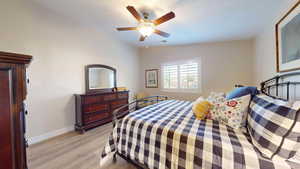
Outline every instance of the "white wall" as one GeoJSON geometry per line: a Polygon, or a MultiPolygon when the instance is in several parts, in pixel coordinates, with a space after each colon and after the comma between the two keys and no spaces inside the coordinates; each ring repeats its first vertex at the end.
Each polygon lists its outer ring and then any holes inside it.
{"type": "Polygon", "coordinates": [[[75,119],[74,93],[84,93],[84,66],[88,64],[104,64],[117,68],[118,86],[125,86],[129,88],[132,94],[140,89],[152,95],[162,94],[181,99],[193,100],[200,95],[206,95],[211,91],[230,91],[235,84],[253,85],[253,80],[256,84],[275,75],[275,38],[274,33],[275,24],[298,0],[285,0],[280,11],[275,11],[274,19],[255,40],[255,44],[250,40],[225,42],[180,46],[140,48],[138,52],[136,48],[123,43],[107,30],[101,30],[100,26],[95,28],[80,26],[77,22],[69,20],[30,1],[17,0],[1,1],[0,12],[0,50],[34,55],[34,59],[28,70],[30,81],[28,88],[28,104],[29,114],[27,118],[27,135],[37,140],[48,133],[49,135],[62,132],[73,127],[75,119]],[[191,58],[201,57],[202,63],[202,93],[190,94],[161,92],[160,89],[144,89],[144,69],[160,68],[160,63],[191,58]]]}
{"type": "MultiPolygon", "coordinates": [[[[198,44],[182,46],[166,46],[158,47],[140,48],[139,52],[140,56],[140,64],[141,68],[140,77],[140,88],[145,92],[151,95],[161,94],[162,95],[166,95],[178,99],[193,100],[201,95],[207,96],[212,91],[221,92],[225,92],[229,91],[237,84],[251,85],[253,80],[252,78],[252,74],[253,44],[253,40],[244,40],[240,41],[233,41],[202,44],[198,44]],[[145,88],[145,69],[160,69],[161,63],[179,60],[188,60],[197,57],[201,57],[201,70],[202,74],[201,78],[202,88],[202,93],[177,93],[163,92],[160,88],[154,89],[145,88]]],[[[161,84],[160,73],[159,74],[159,85],[161,84]]]]}
{"type": "Polygon", "coordinates": [[[254,80],[257,85],[261,82],[270,78],[276,75],[276,55],[275,26],[278,21],[295,5],[298,0],[285,0],[281,2],[282,4],[281,8],[279,10],[275,10],[274,13],[273,19],[268,24],[265,28],[263,32],[256,37],[255,42],[255,47],[254,68],[254,80]]]}
{"type": "Polygon", "coordinates": [[[0,19],[1,23],[0,30],[0,50],[3,51],[21,53],[33,55],[34,58],[28,69],[28,73],[30,80],[30,84],[28,87],[28,106],[29,114],[27,117],[27,137],[33,137],[33,141],[37,141],[42,138],[37,136],[52,136],[73,128],[75,120],[75,100],[73,94],[78,93],[84,93],[84,66],[88,64],[105,64],[113,67],[117,69],[118,86],[126,86],[134,93],[138,88],[138,82],[135,80],[138,75],[138,52],[136,48],[127,45],[121,42],[112,35],[108,34],[99,27],[97,29],[80,26],[76,23],[57,15],[56,14],[28,1],[18,0],[11,0],[7,1],[2,1],[0,7],[0,19]]]}

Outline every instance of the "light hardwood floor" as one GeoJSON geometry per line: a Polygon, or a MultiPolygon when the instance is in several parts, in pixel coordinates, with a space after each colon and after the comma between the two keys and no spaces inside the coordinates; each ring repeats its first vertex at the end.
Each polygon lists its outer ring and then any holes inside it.
{"type": "Polygon", "coordinates": [[[101,168],[110,169],[135,169],[135,167],[118,157],[117,163],[114,164],[112,163],[105,167],[100,168],[99,163],[100,158],[100,154],[103,148],[107,141],[109,135],[112,130],[111,124],[108,124],[91,130],[82,135],[75,132],[71,132],[57,137],[38,144],[33,145],[28,148],[28,165],[29,169],[103,169],[101,168]]]}

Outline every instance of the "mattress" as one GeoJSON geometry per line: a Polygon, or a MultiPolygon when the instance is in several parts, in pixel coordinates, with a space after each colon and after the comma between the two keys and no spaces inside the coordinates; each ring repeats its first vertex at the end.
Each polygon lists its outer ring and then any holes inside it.
{"type": "Polygon", "coordinates": [[[117,152],[121,154],[127,158],[145,166],[150,169],[197,169],[203,168],[208,169],[212,168],[221,169],[256,169],[260,168],[265,169],[285,169],[292,168],[284,161],[273,161],[261,156],[260,154],[251,143],[249,135],[241,130],[237,130],[216,121],[210,120],[197,120],[192,111],[192,102],[175,100],[167,100],[144,108],[136,111],[129,114],[119,121],[113,130],[101,155],[101,164],[105,163],[107,159],[117,152]]]}

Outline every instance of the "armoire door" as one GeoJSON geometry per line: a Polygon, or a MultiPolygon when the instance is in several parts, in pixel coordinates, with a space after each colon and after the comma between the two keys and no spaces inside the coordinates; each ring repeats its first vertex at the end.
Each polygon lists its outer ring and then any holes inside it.
{"type": "Polygon", "coordinates": [[[13,116],[12,99],[13,95],[12,90],[12,73],[10,69],[6,69],[0,68],[0,169],[16,169],[15,163],[14,144],[13,119],[12,114],[13,116]]]}

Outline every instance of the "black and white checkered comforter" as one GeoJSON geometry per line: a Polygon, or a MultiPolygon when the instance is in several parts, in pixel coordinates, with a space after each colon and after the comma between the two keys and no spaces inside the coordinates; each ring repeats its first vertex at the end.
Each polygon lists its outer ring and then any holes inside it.
{"type": "Polygon", "coordinates": [[[106,158],[117,152],[118,152],[129,158],[146,166],[150,169],[196,169],[200,168],[209,169],[213,168],[216,169],[249,169],[251,168],[256,169],[260,168],[265,169],[287,169],[291,167],[283,161],[278,161],[274,162],[261,156],[249,141],[249,136],[239,130],[235,130],[227,126],[211,120],[201,121],[196,119],[191,111],[192,107],[192,102],[173,100],[169,100],[153,105],[152,105],[131,113],[118,123],[109,138],[109,140],[102,153],[101,158],[102,162],[106,161],[106,158]]]}

